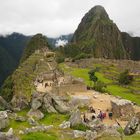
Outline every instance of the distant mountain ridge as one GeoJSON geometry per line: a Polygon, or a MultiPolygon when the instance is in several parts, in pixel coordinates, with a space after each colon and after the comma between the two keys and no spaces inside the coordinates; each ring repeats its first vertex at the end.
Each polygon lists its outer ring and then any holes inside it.
{"type": "Polygon", "coordinates": [[[24,49],[25,48],[27,43],[30,38],[29,36],[26,36],[22,34],[17,33],[13,33],[11,34],[6,36],[2,36],[1,34],[0,39],[0,86],[7,77],[9,75],[17,68],[18,64],[24,49]]]}

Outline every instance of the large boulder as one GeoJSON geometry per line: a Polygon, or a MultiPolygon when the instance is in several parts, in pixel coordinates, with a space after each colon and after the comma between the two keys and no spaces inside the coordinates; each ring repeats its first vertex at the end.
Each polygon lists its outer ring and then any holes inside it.
{"type": "Polygon", "coordinates": [[[57,113],[57,112],[54,107],[52,102],[52,98],[49,94],[45,94],[44,98],[43,99],[43,103],[42,107],[45,112],[52,113],[57,113]]]}
{"type": "Polygon", "coordinates": [[[18,116],[14,119],[18,122],[25,122],[26,120],[26,118],[22,116],[18,116]]]}
{"type": "Polygon", "coordinates": [[[30,110],[27,114],[27,116],[32,117],[38,120],[42,119],[44,116],[44,115],[40,110],[36,110],[30,109],[30,110]]]}
{"type": "Polygon", "coordinates": [[[32,97],[31,108],[34,110],[36,110],[42,106],[43,98],[43,94],[37,93],[37,92],[33,94],[32,93],[32,97]]]}
{"type": "Polygon", "coordinates": [[[97,132],[95,130],[94,132],[90,130],[87,130],[85,134],[85,139],[88,140],[95,140],[93,139],[97,138],[97,132]]]}
{"type": "Polygon", "coordinates": [[[58,97],[53,97],[52,100],[53,105],[55,109],[56,110],[60,113],[65,114],[70,112],[70,109],[66,104],[61,98],[62,97],[56,96],[58,97]]]}
{"type": "Polygon", "coordinates": [[[14,135],[13,130],[11,127],[8,132],[0,132],[0,140],[19,140],[19,138],[14,135]]]}
{"type": "Polygon", "coordinates": [[[9,121],[8,116],[6,111],[0,111],[0,129],[2,129],[8,127],[9,123],[9,121]]]}
{"type": "Polygon", "coordinates": [[[14,110],[17,111],[17,110],[20,111],[22,109],[24,109],[28,107],[29,105],[29,100],[23,95],[25,94],[21,94],[19,95],[14,95],[11,101],[11,104],[14,110]]]}
{"type": "Polygon", "coordinates": [[[69,118],[70,124],[71,128],[72,127],[82,123],[81,114],[80,110],[78,109],[72,113],[70,119],[69,118]]]}
{"type": "Polygon", "coordinates": [[[138,117],[134,116],[128,123],[125,128],[124,130],[124,134],[127,135],[131,135],[135,133],[139,124],[140,124],[140,119],[138,117]]]}
{"type": "Polygon", "coordinates": [[[85,132],[77,130],[74,130],[73,133],[73,137],[76,138],[84,138],[85,136],[85,132]]]}
{"type": "Polygon", "coordinates": [[[76,96],[78,95],[74,96],[76,95],[72,95],[71,98],[71,99],[70,103],[72,107],[77,108],[75,107],[80,107],[89,106],[91,103],[91,98],[86,96],[80,95],[76,96]]]}
{"type": "Polygon", "coordinates": [[[63,129],[70,128],[70,122],[68,121],[63,121],[65,122],[61,122],[63,123],[58,126],[63,129]]]}

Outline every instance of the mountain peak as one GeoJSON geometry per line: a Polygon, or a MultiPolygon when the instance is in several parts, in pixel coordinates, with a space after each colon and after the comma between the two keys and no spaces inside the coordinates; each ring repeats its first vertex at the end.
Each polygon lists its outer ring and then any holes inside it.
{"type": "Polygon", "coordinates": [[[82,20],[83,22],[87,22],[94,21],[95,22],[100,19],[105,19],[109,20],[109,17],[105,9],[103,9],[105,8],[99,5],[96,6],[90,9],[88,13],[86,13],[86,14],[82,20]]]}

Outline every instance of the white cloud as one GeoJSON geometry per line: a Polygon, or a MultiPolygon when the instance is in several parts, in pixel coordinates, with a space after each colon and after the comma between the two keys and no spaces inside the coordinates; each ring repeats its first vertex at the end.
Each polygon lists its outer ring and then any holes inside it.
{"type": "Polygon", "coordinates": [[[69,41],[65,40],[58,39],[55,44],[56,47],[63,46],[65,46],[68,42],[69,41]]]}
{"type": "Polygon", "coordinates": [[[138,0],[87,0],[0,0],[0,34],[4,33],[15,32],[19,32],[30,35],[31,34],[35,34],[39,32],[49,36],[54,37],[58,36],[62,34],[66,34],[71,33],[75,31],[82,18],[89,9],[96,5],[103,5],[107,11],[109,15],[114,21],[122,31],[126,31],[133,32],[135,36],[136,35],[140,35],[140,11],[139,9],[140,1],[138,0]]]}

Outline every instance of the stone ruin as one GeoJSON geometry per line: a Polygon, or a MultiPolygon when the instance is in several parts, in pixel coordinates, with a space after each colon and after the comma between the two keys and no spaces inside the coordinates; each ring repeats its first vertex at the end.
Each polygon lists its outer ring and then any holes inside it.
{"type": "Polygon", "coordinates": [[[65,75],[61,73],[58,71],[50,71],[45,73],[44,73],[37,77],[34,83],[34,84],[36,88],[40,85],[41,86],[49,92],[56,93],[58,95],[62,95],[66,93],[83,92],[87,91],[87,87],[84,82],[81,78],[75,78],[69,75],[65,75]]]}
{"type": "Polygon", "coordinates": [[[87,90],[87,87],[84,82],[83,79],[79,78],[75,78],[69,75],[64,75],[63,77],[59,77],[57,81],[58,83],[52,88],[52,92],[55,93],[57,93],[59,95],[65,95],[67,93],[84,92],[88,91],[87,90]]]}
{"type": "Polygon", "coordinates": [[[119,118],[122,120],[126,121],[130,120],[133,116],[134,114],[134,110],[132,102],[124,99],[116,99],[111,101],[112,111],[114,117],[119,118]]]}

